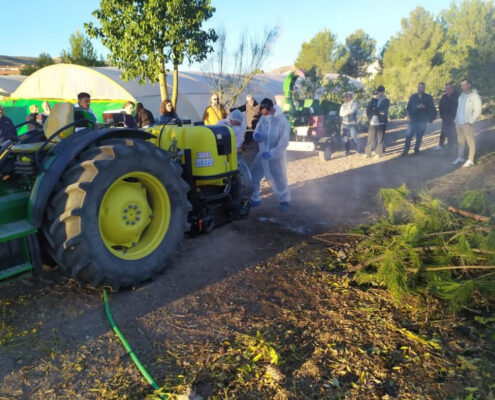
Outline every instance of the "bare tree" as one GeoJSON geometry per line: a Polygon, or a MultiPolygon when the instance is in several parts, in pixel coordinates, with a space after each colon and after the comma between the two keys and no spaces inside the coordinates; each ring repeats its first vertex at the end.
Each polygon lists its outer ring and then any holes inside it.
{"type": "Polygon", "coordinates": [[[205,64],[203,71],[210,86],[221,98],[222,103],[229,109],[235,104],[237,100],[248,88],[252,80],[257,74],[262,72],[262,66],[271,53],[274,43],[278,36],[279,28],[275,27],[270,29],[266,29],[261,37],[249,36],[245,33],[240,36],[237,47],[232,54],[229,54],[226,43],[226,34],[223,28],[216,30],[218,35],[218,39],[214,46],[214,51],[205,64]]]}

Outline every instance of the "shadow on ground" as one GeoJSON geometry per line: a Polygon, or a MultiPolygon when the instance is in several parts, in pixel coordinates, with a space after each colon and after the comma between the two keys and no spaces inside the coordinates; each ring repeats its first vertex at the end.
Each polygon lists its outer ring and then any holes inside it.
{"type": "MultiPolygon", "coordinates": [[[[220,228],[208,235],[184,240],[171,266],[154,281],[134,290],[124,290],[112,296],[111,305],[115,319],[133,345],[140,353],[153,375],[153,362],[150,358],[156,341],[166,342],[167,327],[162,327],[159,333],[144,322],[145,317],[158,310],[263,260],[267,259],[303,240],[311,234],[367,221],[379,208],[374,198],[381,187],[396,187],[405,183],[412,189],[435,186],[447,175],[451,182],[466,182],[473,175],[477,175],[477,185],[483,187],[493,174],[479,174],[484,164],[467,169],[451,166],[452,155],[426,148],[419,156],[399,158],[405,134],[403,122],[390,125],[387,141],[388,155],[376,163],[296,184],[291,187],[293,199],[289,213],[278,212],[277,199],[267,193],[261,208],[253,210],[249,218],[220,228]]],[[[109,362],[106,358],[110,351],[107,347],[120,348],[118,342],[113,341],[108,345],[108,339],[112,334],[103,311],[101,292],[83,287],[60,276],[58,269],[44,274],[40,280],[24,279],[1,289],[0,295],[2,339],[0,343],[0,395],[12,395],[16,398],[30,398],[37,387],[49,387],[64,380],[65,360],[72,360],[82,348],[87,348],[102,362],[109,362]]],[[[478,137],[478,157],[495,149],[495,128],[487,123],[480,123],[480,130],[483,134],[478,137]]],[[[433,124],[424,138],[424,147],[432,146],[438,142],[438,124],[433,124]]],[[[76,372],[70,383],[76,388],[78,378],[89,380],[96,378],[80,377],[76,372]]],[[[299,160],[316,156],[298,153],[292,160],[299,160]]],[[[79,393],[75,398],[87,398],[79,393]]]]}

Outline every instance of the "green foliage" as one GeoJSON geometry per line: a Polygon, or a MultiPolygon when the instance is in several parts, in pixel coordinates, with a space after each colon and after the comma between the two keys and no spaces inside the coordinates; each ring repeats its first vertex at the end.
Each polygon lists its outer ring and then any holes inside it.
{"type": "Polygon", "coordinates": [[[419,6],[410,13],[409,17],[402,20],[400,32],[387,43],[380,58],[382,70],[379,80],[385,86],[393,101],[401,100],[405,101],[414,92],[418,82],[425,82],[427,91],[435,96],[442,94],[445,83],[451,81],[458,82],[468,75],[483,96],[493,96],[495,89],[495,49],[493,45],[495,38],[495,7],[493,1],[473,0],[465,0],[458,4],[453,2],[448,10],[443,11],[436,17],[419,6]]]}
{"type": "MultiPolygon", "coordinates": [[[[430,294],[449,302],[450,307],[457,309],[469,305],[482,304],[487,301],[495,301],[495,272],[491,272],[495,267],[495,235],[492,230],[493,226],[451,214],[445,204],[426,193],[422,193],[413,200],[406,186],[395,189],[382,189],[378,196],[388,213],[388,218],[370,227],[362,227],[361,231],[368,236],[356,247],[356,255],[362,266],[355,278],[358,283],[372,283],[386,286],[397,299],[407,294],[430,294]]],[[[468,201],[479,197],[467,191],[461,200],[461,204],[473,204],[468,201]]]]}
{"type": "Polygon", "coordinates": [[[337,59],[337,40],[335,35],[331,33],[328,29],[324,29],[323,31],[319,32],[308,42],[304,42],[301,46],[299,53],[295,62],[295,67],[307,70],[311,69],[314,66],[320,75],[332,72],[337,72],[334,65],[337,59]]]}
{"type": "MultiPolygon", "coordinates": [[[[317,70],[316,66],[314,64],[310,69],[305,71],[305,75],[303,80],[301,82],[301,91],[302,99],[314,99],[321,90],[323,83],[323,77],[317,70]]],[[[296,91],[294,95],[299,95],[296,91]]]]}
{"type": "Polygon", "coordinates": [[[343,44],[339,44],[335,35],[331,33],[327,28],[318,33],[308,42],[304,42],[301,46],[298,56],[295,62],[296,67],[308,71],[314,68],[318,74],[324,75],[328,73],[335,73],[348,75],[354,77],[363,77],[367,75],[366,68],[374,59],[376,45],[376,41],[363,31],[360,28],[348,36],[343,44]]]}
{"type": "Polygon", "coordinates": [[[376,45],[376,41],[362,30],[358,29],[346,38],[342,51],[342,57],[345,61],[339,71],[339,73],[348,75],[354,77],[358,77],[367,76],[366,67],[374,60],[376,45]]]}
{"type": "Polygon", "coordinates": [[[441,22],[423,8],[418,6],[409,16],[401,20],[401,31],[394,37],[390,39],[383,56],[383,70],[380,79],[387,89],[390,97],[393,101],[406,100],[414,92],[418,82],[425,82],[427,91],[437,96],[443,90],[445,83],[443,56],[443,45],[445,41],[445,33],[441,22]]]}
{"type": "Polygon", "coordinates": [[[35,64],[31,65],[27,65],[22,68],[21,71],[21,75],[26,75],[26,76],[30,75],[40,69],[50,65],[54,64],[54,62],[50,55],[47,53],[41,53],[36,60],[35,64]]]}
{"type": "Polygon", "coordinates": [[[407,103],[403,102],[395,102],[391,104],[389,108],[389,118],[392,119],[401,119],[405,117],[406,115],[407,107],[407,103]]]}
{"type": "Polygon", "coordinates": [[[338,103],[342,103],[344,100],[345,93],[350,91],[354,93],[354,100],[358,102],[358,106],[362,106],[364,101],[365,102],[369,100],[369,98],[365,98],[365,91],[362,87],[358,87],[352,83],[348,77],[344,75],[339,74],[334,80],[328,77],[324,77],[322,81],[322,98],[338,103]]]}
{"type": "Polygon", "coordinates": [[[492,96],[495,91],[495,50],[493,44],[495,40],[495,6],[493,1],[473,0],[466,0],[459,4],[452,3],[449,9],[444,11],[441,15],[446,31],[446,39],[444,47],[445,62],[449,67],[449,72],[452,79],[458,81],[467,76],[473,81],[473,85],[478,88],[481,94],[492,96]]]}
{"type": "Polygon", "coordinates": [[[105,64],[101,56],[99,59],[90,39],[86,36],[78,31],[75,33],[70,35],[69,40],[70,44],[70,48],[61,52],[61,62],[64,63],[81,65],[86,66],[103,66],[105,64]]]}
{"type": "Polygon", "coordinates": [[[202,23],[210,18],[215,10],[210,0],[195,0],[191,1],[173,0],[138,0],[134,1],[120,0],[101,0],[99,9],[93,12],[100,25],[96,26],[92,22],[84,25],[90,37],[100,38],[110,52],[109,61],[122,70],[122,78],[126,80],[138,78],[141,84],[147,79],[153,83],[159,80],[163,98],[168,96],[165,84],[165,63],[170,62],[176,67],[186,58],[190,61],[202,61],[212,49],[211,45],[217,38],[215,31],[211,29],[205,31],[201,30],[202,23]]]}
{"type": "Polygon", "coordinates": [[[472,212],[480,214],[489,216],[494,213],[495,213],[495,209],[494,205],[490,203],[486,197],[484,192],[480,191],[472,190],[467,191],[460,197],[459,206],[463,209],[472,212]]]}
{"type": "Polygon", "coordinates": [[[317,68],[313,66],[305,73],[305,77],[301,83],[301,91],[302,99],[310,99],[317,98],[331,101],[337,103],[343,103],[346,92],[354,92],[354,99],[358,104],[358,108],[362,109],[365,107],[371,96],[368,92],[366,86],[356,87],[347,76],[338,74],[336,78],[332,78],[325,76],[318,72],[317,68]]]}

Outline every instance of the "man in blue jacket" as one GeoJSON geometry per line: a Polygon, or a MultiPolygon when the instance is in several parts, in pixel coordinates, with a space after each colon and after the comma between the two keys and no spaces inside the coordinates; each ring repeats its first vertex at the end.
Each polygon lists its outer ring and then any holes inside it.
{"type": "Polygon", "coordinates": [[[416,138],[414,150],[415,155],[419,155],[422,140],[426,127],[427,123],[431,123],[436,117],[437,113],[432,96],[429,94],[425,93],[425,84],[421,82],[418,85],[416,94],[411,95],[407,107],[407,118],[409,121],[408,131],[405,140],[405,145],[402,156],[408,155],[410,148],[412,139],[415,135],[416,138]]]}

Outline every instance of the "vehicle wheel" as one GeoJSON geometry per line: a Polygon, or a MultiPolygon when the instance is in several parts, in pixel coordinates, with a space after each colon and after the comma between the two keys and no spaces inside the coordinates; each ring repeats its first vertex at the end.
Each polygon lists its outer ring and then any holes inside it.
{"type": "Polygon", "coordinates": [[[323,150],[319,151],[319,157],[320,161],[328,161],[330,160],[332,156],[332,152],[330,144],[326,144],[323,150]]]}
{"type": "Polygon", "coordinates": [[[143,140],[114,139],[103,142],[82,152],[71,166],[64,172],[45,214],[44,231],[50,253],[65,274],[94,286],[109,285],[115,290],[134,285],[151,278],[164,269],[184,234],[188,213],[191,207],[187,200],[188,184],[181,179],[181,168],[171,160],[168,153],[143,140]]]}
{"type": "Polygon", "coordinates": [[[238,175],[233,179],[232,196],[234,211],[233,215],[234,219],[244,218],[248,216],[250,209],[250,199],[253,189],[252,178],[250,170],[246,162],[242,159],[238,157],[238,175]]]}

